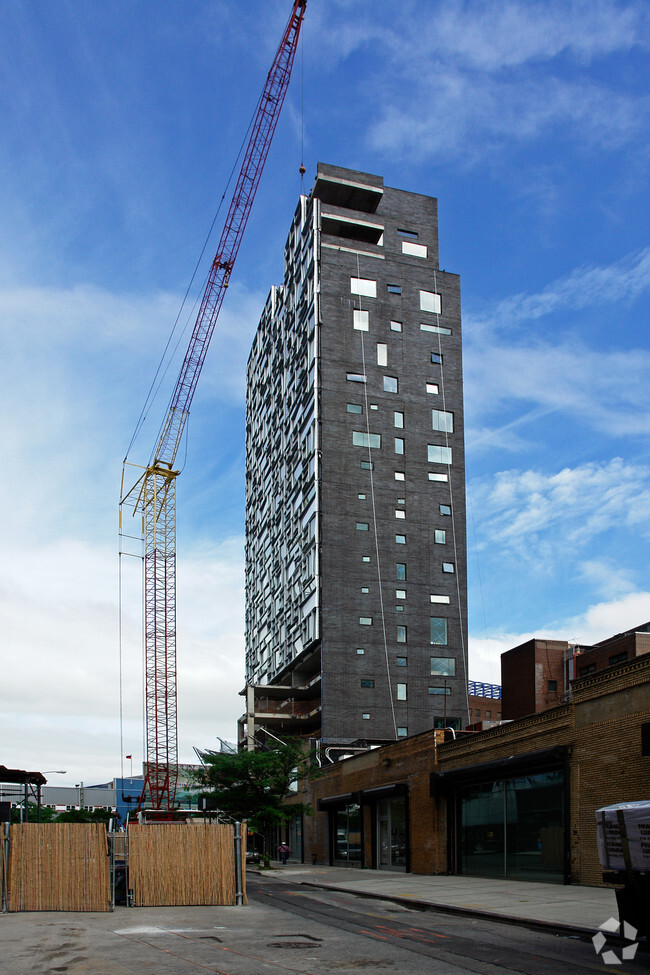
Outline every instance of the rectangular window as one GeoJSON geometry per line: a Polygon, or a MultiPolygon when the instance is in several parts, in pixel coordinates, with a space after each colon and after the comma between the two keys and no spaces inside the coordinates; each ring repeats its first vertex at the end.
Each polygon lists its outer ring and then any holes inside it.
{"type": "Polygon", "coordinates": [[[363,594],[369,594],[369,588],[367,587],[362,587],[361,592],[363,594]]]}
{"type": "Polygon", "coordinates": [[[406,563],[396,563],[396,581],[406,581],[406,563]]]}
{"type": "Polygon", "coordinates": [[[441,295],[434,293],[428,291],[420,290],[420,310],[437,314],[441,314],[441,295]]]}
{"type": "Polygon", "coordinates": [[[387,344],[383,343],[377,343],[377,365],[381,367],[386,367],[388,364],[388,348],[387,344]]]}
{"type": "Polygon", "coordinates": [[[405,511],[402,509],[395,509],[395,518],[405,520],[405,511]]]}
{"type": "Polygon", "coordinates": [[[452,465],[452,448],[447,447],[440,445],[434,445],[428,444],[428,461],[431,463],[438,463],[448,465],[452,465]]]}
{"type": "Polygon", "coordinates": [[[446,504],[439,504],[439,513],[444,516],[451,516],[451,506],[446,504]]]}
{"type": "Polygon", "coordinates": [[[451,335],[452,333],[451,329],[442,326],[423,323],[420,323],[420,330],[433,333],[445,335],[451,335]]]}
{"type": "Polygon", "coordinates": [[[402,254],[410,256],[416,256],[420,258],[427,258],[427,246],[407,240],[402,240],[402,254]]]}
{"type": "Polygon", "coordinates": [[[347,413],[360,414],[362,413],[362,406],[358,404],[348,403],[347,406],[347,413]]]}
{"type": "Polygon", "coordinates": [[[363,556],[362,558],[362,562],[366,563],[370,563],[371,559],[369,556],[363,556]]]}
{"type": "Polygon", "coordinates": [[[395,606],[395,611],[398,612],[403,612],[404,609],[403,605],[400,604],[395,606]]]}
{"type": "Polygon", "coordinates": [[[442,354],[433,352],[431,354],[431,362],[434,364],[442,364],[443,358],[442,354]]]}
{"type": "Polygon", "coordinates": [[[436,529],[434,531],[434,544],[446,544],[446,530],[436,529]]]}
{"type": "Polygon", "coordinates": [[[428,693],[431,695],[451,695],[451,688],[446,686],[428,686],[428,693]]]}
{"type": "Polygon", "coordinates": [[[363,470],[374,470],[374,463],[369,461],[362,460],[360,463],[360,468],[363,470]]]}
{"type": "Polygon", "coordinates": [[[347,381],[361,383],[366,383],[366,376],[362,374],[347,373],[346,377],[347,381]]]}
{"type": "Polygon", "coordinates": [[[443,573],[448,573],[453,574],[455,570],[453,563],[449,562],[442,562],[442,569],[443,573]]]}
{"type": "Polygon", "coordinates": [[[446,473],[442,473],[428,472],[428,481],[442,482],[447,483],[448,481],[448,476],[446,473]]]}
{"type": "Polygon", "coordinates": [[[405,535],[401,534],[396,534],[395,537],[395,543],[398,544],[406,544],[406,539],[405,535]]]}
{"type": "Polygon", "coordinates": [[[450,596],[446,595],[436,594],[430,594],[430,602],[438,604],[450,604],[450,596]]]}
{"type": "Polygon", "coordinates": [[[355,446],[369,447],[372,449],[379,449],[381,446],[381,435],[375,434],[369,434],[363,431],[353,431],[353,437],[352,441],[355,446]]]}
{"type": "Polygon", "coordinates": [[[447,646],[447,619],[445,618],[432,617],[430,620],[430,644],[447,646]]]}
{"type": "Polygon", "coordinates": [[[407,737],[408,735],[408,731],[406,726],[397,726],[397,736],[400,737],[407,737]]]}
{"type": "Polygon", "coordinates": [[[371,714],[366,712],[367,713],[362,713],[362,719],[365,720],[370,720],[371,714]]]}
{"type": "Polygon", "coordinates": [[[370,617],[359,617],[359,624],[364,626],[368,626],[372,625],[372,618],[370,617]]]}
{"type": "Polygon", "coordinates": [[[453,423],[453,413],[448,411],[438,410],[434,409],[432,412],[432,427],[434,431],[453,433],[454,426],[453,423]]]}
{"type": "Polygon", "coordinates": [[[391,319],[390,325],[390,329],[397,332],[402,332],[402,323],[398,321],[392,320],[391,319]]]}
{"type": "Polygon", "coordinates": [[[364,655],[365,653],[365,648],[358,647],[357,649],[356,647],[356,654],[359,655],[364,655]]]}
{"type": "Polygon", "coordinates": [[[406,667],[407,665],[407,657],[403,656],[398,656],[396,659],[396,666],[399,667],[406,667]]]}
{"type": "Polygon", "coordinates": [[[397,428],[404,429],[404,413],[402,412],[394,411],[394,426],[397,428]]]}
{"type": "Polygon", "coordinates": [[[365,332],[369,331],[369,312],[365,310],[355,309],[353,311],[353,326],[355,330],[365,331],[365,332]]]}
{"type": "Polygon", "coordinates": [[[438,676],[453,677],[456,675],[455,664],[455,659],[451,657],[430,657],[430,674],[438,676]]]}
{"type": "Polygon", "coordinates": [[[404,454],[404,438],[394,438],[394,448],[395,454],[402,455],[404,454]]]}
{"type": "Polygon", "coordinates": [[[396,630],[396,642],[404,644],[407,643],[407,629],[405,625],[397,625],[396,630]]]}
{"type": "Polygon", "coordinates": [[[407,229],[402,228],[398,228],[397,233],[403,238],[409,240],[417,240],[419,235],[418,232],[407,229]]]}
{"type": "Polygon", "coordinates": [[[376,411],[379,409],[378,405],[374,404],[370,404],[370,410],[376,411]]]}
{"type": "Polygon", "coordinates": [[[360,686],[363,688],[374,688],[375,684],[374,679],[360,679],[360,686]]]}
{"type": "Polygon", "coordinates": [[[426,393],[435,395],[439,394],[439,388],[438,384],[430,382],[426,382],[426,393]]]}
{"type": "Polygon", "coordinates": [[[361,500],[366,500],[366,494],[364,493],[359,493],[358,495],[358,499],[361,500]]]}
{"type": "Polygon", "coordinates": [[[356,530],[361,531],[368,531],[369,529],[369,524],[367,523],[363,523],[357,522],[356,525],[356,530]]]}
{"type": "Polygon", "coordinates": [[[376,281],[374,280],[361,278],[351,277],[350,282],[350,287],[351,293],[369,297],[376,297],[376,281]]]}
{"type": "Polygon", "coordinates": [[[387,289],[388,293],[398,295],[402,295],[402,290],[401,285],[392,283],[387,284],[387,289]]]}
{"type": "Polygon", "coordinates": [[[383,387],[385,391],[392,393],[398,393],[398,380],[396,377],[386,376],[386,374],[383,378],[383,387]]]}
{"type": "Polygon", "coordinates": [[[406,590],[405,590],[400,589],[395,591],[396,599],[406,599],[406,590]]]}
{"type": "Polygon", "coordinates": [[[407,683],[397,683],[396,688],[396,694],[397,700],[403,701],[407,700],[407,683]]]}
{"type": "Polygon", "coordinates": [[[394,473],[394,477],[396,481],[405,481],[405,472],[395,471],[394,473]]]}

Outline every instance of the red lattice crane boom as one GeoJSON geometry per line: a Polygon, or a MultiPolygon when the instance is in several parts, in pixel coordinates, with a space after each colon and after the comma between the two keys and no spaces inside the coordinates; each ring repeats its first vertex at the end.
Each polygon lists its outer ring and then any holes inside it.
{"type": "Polygon", "coordinates": [[[249,139],[191,337],[152,459],[135,485],[122,497],[121,504],[131,505],[143,515],[144,551],[144,608],[146,753],[144,797],[147,792],[152,808],[160,818],[170,818],[174,808],[178,769],[176,642],[176,607],[175,480],[179,472],[174,467],[192,401],[249,216],[288,86],[307,0],[294,0],[292,10],[258,104],[249,139]]]}

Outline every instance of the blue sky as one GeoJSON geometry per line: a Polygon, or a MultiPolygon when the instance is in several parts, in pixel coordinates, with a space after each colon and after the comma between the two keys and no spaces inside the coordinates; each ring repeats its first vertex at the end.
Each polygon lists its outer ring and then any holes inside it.
{"type": "MultiPolygon", "coordinates": [[[[180,756],[233,736],[243,682],[243,426],[245,358],[268,288],[282,279],[282,248],[301,185],[298,167],[304,157],[308,191],[318,160],[384,175],[386,184],[439,197],[441,267],[462,275],[469,517],[470,675],[499,683],[499,653],[533,634],[592,642],[649,619],[650,399],[649,307],[650,9],[645,2],[364,0],[310,0],[293,80],[193,408],[184,471],[178,483],[180,756]]],[[[0,600],[3,640],[0,722],[4,764],[31,769],[66,768],[69,782],[107,779],[119,772],[117,506],[123,455],[230,172],[289,12],[289,0],[205,0],[86,3],[81,0],[5,0],[0,11],[0,241],[1,417],[4,447],[0,600]]],[[[124,753],[142,758],[141,665],[137,560],[123,559],[124,753]]],[[[176,360],[129,459],[145,464],[179,365],[176,360]]]]}

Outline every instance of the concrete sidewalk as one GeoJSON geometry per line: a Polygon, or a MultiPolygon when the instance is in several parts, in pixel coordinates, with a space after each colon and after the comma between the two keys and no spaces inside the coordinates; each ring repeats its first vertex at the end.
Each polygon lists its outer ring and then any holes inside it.
{"type": "Polygon", "coordinates": [[[364,896],[387,899],[415,906],[466,914],[526,925],[532,925],[569,933],[593,935],[599,926],[610,917],[619,918],[614,889],[457,876],[408,874],[364,869],[340,868],[289,863],[285,866],[274,863],[271,870],[251,870],[269,878],[359,894],[364,896]]]}

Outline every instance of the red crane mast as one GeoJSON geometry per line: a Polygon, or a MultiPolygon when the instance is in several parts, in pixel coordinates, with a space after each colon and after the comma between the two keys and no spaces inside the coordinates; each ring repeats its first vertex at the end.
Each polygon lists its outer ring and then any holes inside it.
{"type": "Polygon", "coordinates": [[[135,485],[123,495],[120,504],[132,505],[135,513],[142,512],[144,541],[144,622],[146,749],[144,796],[148,793],[155,817],[162,819],[172,817],[178,776],[178,737],[177,730],[175,480],[179,472],[174,467],[192,401],[245,229],[288,87],[307,0],[294,0],[292,10],[259,101],[245,153],[191,337],[151,461],[135,485]]]}

